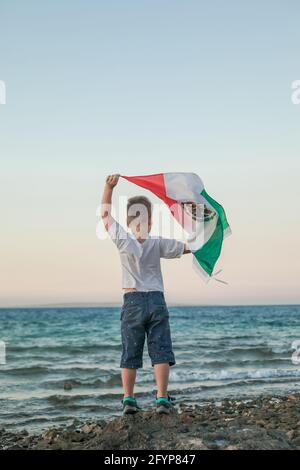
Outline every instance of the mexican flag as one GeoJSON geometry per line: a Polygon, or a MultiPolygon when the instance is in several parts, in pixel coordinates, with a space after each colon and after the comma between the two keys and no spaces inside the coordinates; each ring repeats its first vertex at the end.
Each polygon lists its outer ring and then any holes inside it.
{"type": "Polygon", "coordinates": [[[185,231],[187,239],[187,243],[193,255],[193,264],[198,272],[206,282],[215,275],[214,270],[215,265],[220,255],[223,241],[231,232],[223,207],[209,195],[205,191],[203,183],[199,176],[193,173],[161,173],[157,174],[140,176],[126,176],[122,175],[122,177],[131,182],[152,192],[167,204],[172,214],[185,231]]]}

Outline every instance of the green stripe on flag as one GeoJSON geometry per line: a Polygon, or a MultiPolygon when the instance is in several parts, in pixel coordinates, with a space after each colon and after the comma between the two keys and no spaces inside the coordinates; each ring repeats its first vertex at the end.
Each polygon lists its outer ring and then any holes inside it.
{"type": "Polygon", "coordinates": [[[229,226],[224,209],[223,208],[220,204],[208,195],[204,189],[200,194],[205,198],[216,211],[218,214],[222,224],[223,228],[223,230],[227,229],[229,226]]]}
{"type": "MultiPolygon", "coordinates": [[[[224,231],[229,228],[229,226],[224,209],[219,203],[209,196],[204,189],[200,194],[211,206],[218,214],[218,219],[217,224],[214,231],[212,235],[206,243],[200,249],[193,253],[198,262],[204,271],[210,276],[213,274],[214,267],[220,255],[223,241],[224,237],[224,231]]],[[[203,223],[210,223],[208,221],[203,223]]]]}
{"type": "Polygon", "coordinates": [[[220,217],[218,217],[217,225],[212,235],[202,248],[193,253],[195,257],[199,263],[206,273],[210,276],[212,275],[215,264],[218,259],[220,255],[221,250],[223,241],[223,224],[220,217]]]}

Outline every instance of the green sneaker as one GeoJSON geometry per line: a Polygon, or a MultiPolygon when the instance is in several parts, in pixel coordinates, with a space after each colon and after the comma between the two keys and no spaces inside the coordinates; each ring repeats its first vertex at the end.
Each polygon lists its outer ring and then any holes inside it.
{"type": "Polygon", "coordinates": [[[140,409],[135,398],[128,396],[126,397],[124,397],[121,401],[123,408],[123,415],[129,414],[133,414],[137,412],[140,409]]]}
{"type": "Polygon", "coordinates": [[[156,396],[156,412],[160,414],[169,414],[171,409],[174,405],[173,401],[169,395],[167,396],[169,397],[161,397],[157,398],[156,396]]]}

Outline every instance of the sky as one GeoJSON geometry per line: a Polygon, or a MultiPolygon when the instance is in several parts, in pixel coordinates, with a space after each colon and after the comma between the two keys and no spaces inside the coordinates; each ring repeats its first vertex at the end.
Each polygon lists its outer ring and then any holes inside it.
{"type": "MultiPolygon", "coordinates": [[[[237,1],[165,0],[73,1],[0,0],[0,79],[6,84],[6,104],[0,104],[0,240],[0,306],[64,304],[116,304],[122,302],[121,273],[118,253],[111,240],[99,240],[96,235],[96,210],[99,204],[105,176],[112,173],[135,175],[173,171],[195,172],[202,178],[208,193],[224,206],[233,234],[225,242],[217,267],[228,286],[211,280],[206,286],[193,270],[191,256],[162,262],[168,303],[217,304],[271,304],[300,302],[300,257],[299,253],[300,213],[298,206],[300,198],[300,105],[291,103],[292,83],[300,78],[299,50],[300,46],[300,3],[296,0],[237,1]]],[[[145,192],[122,180],[114,193],[115,204],[122,197],[145,192]]]]}

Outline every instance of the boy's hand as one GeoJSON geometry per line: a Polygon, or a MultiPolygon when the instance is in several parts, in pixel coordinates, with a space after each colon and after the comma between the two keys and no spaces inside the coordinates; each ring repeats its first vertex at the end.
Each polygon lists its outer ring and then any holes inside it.
{"type": "Polygon", "coordinates": [[[111,215],[111,208],[113,189],[117,184],[120,176],[119,174],[115,174],[113,175],[108,175],[106,178],[105,182],[105,186],[103,192],[101,204],[101,216],[104,222],[104,223],[106,230],[108,230],[110,225],[113,223],[113,219],[111,215]]]}
{"type": "Polygon", "coordinates": [[[108,175],[106,178],[106,185],[111,189],[113,189],[117,184],[119,180],[120,175],[119,174],[116,174],[112,175],[108,175]]]}

